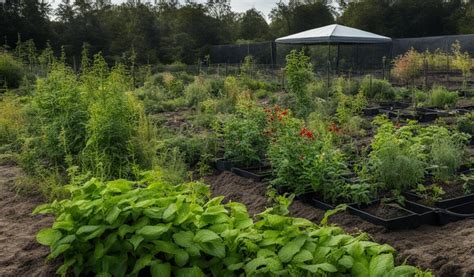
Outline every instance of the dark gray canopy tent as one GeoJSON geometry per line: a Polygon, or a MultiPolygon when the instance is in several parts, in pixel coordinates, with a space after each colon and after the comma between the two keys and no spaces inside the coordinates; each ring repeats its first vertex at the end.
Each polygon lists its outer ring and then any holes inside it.
{"type": "Polygon", "coordinates": [[[331,45],[337,45],[336,70],[338,70],[339,64],[339,46],[342,44],[374,44],[391,43],[393,39],[383,36],[357,29],[336,24],[326,26],[306,31],[280,38],[276,39],[276,43],[281,44],[307,45],[326,44],[328,45],[328,55],[327,62],[330,63],[329,61],[331,45]]]}

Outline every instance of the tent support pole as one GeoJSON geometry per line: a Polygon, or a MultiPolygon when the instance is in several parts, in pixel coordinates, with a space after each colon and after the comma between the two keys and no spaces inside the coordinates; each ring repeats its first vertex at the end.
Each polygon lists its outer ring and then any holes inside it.
{"type": "MultiPolygon", "coordinates": [[[[331,52],[330,51],[330,44],[328,41],[328,47],[327,64],[327,86],[329,90],[330,84],[330,56],[331,52]]],[[[329,96],[329,91],[328,94],[329,96]]]]}
{"type": "Polygon", "coordinates": [[[339,61],[340,61],[339,59],[340,55],[339,57],[340,53],[340,45],[338,42],[337,47],[337,53],[336,68],[336,72],[339,77],[339,61]]]}

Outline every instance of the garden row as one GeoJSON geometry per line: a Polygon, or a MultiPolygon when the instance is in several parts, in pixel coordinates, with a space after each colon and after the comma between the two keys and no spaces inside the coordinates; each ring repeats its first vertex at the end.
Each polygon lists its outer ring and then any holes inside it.
{"type": "MultiPolygon", "coordinates": [[[[352,153],[351,140],[337,124],[326,122],[318,118],[312,118],[306,123],[293,117],[290,111],[277,108],[266,110],[250,103],[240,109],[234,117],[225,122],[222,130],[225,160],[218,162],[218,170],[230,170],[239,175],[257,180],[270,179],[272,184],[285,191],[295,193],[320,208],[329,209],[340,203],[351,203],[351,210],[374,223],[392,228],[417,226],[421,223],[436,224],[444,224],[451,220],[473,216],[474,209],[473,179],[467,146],[471,141],[470,135],[438,125],[423,126],[414,121],[393,123],[385,116],[376,117],[368,131],[376,133],[369,146],[360,151],[365,153],[352,153]],[[394,206],[384,201],[400,203],[402,207],[394,206]],[[372,211],[373,217],[368,216],[367,211],[372,211]]],[[[465,125],[470,123],[461,118],[456,126],[466,132],[473,132],[465,125]]]]}

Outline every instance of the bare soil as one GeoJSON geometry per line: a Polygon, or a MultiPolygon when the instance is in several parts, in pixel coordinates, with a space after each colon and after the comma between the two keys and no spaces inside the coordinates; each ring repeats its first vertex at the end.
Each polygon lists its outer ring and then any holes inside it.
{"type": "Polygon", "coordinates": [[[37,205],[42,203],[41,199],[37,197],[20,196],[12,190],[14,182],[22,173],[18,167],[11,165],[0,166],[0,276],[4,277],[9,276],[53,276],[55,271],[55,265],[46,263],[46,257],[49,253],[49,249],[37,243],[35,239],[35,235],[38,230],[52,225],[53,219],[47,216],[33,216],[31,213],[37,205]]]}
{"type": "MultiPolygon", "coordinates": [[[[390,232],[381,227],[373,225],[347,213],[341,213],[332,217],[330,222],[338,225],[351,233],[368,232],[378,243],[387,243],[396,248],[399,254],[397,258],[399,263],[406,261],[410,264],[417,265],[425,269],[431,269],[437,276],[464,277],[474,277],[474,220],[465,220],[440,227],[434,226],[423,226],[414,230],[390,232]]],[[[12,165],[0,166],[0,276],[53,276],[58,263],[46,263],[46,257],[50,249],[38,244],[34,238],[37,231],[52,224],[54,218],[47,216],[32,216],[31,213],[35,207],[43,202],[40,197],[22,196],[17,194],[12,190],[15,179],[22,175],[21,169],[12,165]]],[[[250,213],[255,214],[263,211],[270,205],[265,195],[267,190],[265,184],[242,178],[226,171],[225,173],[206,178],[215,196],[225,195],[227,201],[238,201],[246,204],[250,213]]],[[[324,212],[299,201],[295,201],[290,209],[292,216],[303,217],[318,223],[322,219],[324,212]]]]}
{"type": "MultiPolygon", "coordinates": [[[[397,262],[402,263],[406,260],[408,264],[417,265],[424,269],[430,269],[436,276],[457,277],[474,277],[474,220],[466,220],[453,223],[443,226],[422,226],[413,230],[389,231],[380,226],[376,226],[348,213],[341,213],[331,217],[330,222],[336,224],[351,233],[365,232],[371,235],[375,241],[392,245],[398,252],[397,262]]],[[[254,214],[264,211],[269,205],[266,195],[266,184],[245,179],[228,172],[224,172],[218,175],[210,177],[206,180],[211,186],[214,196],[225,195],[227,201],[241,202],[246,204],[250,213],[254,214]]],[[[324,212],[299,201],[295,201],[290,208],[292,216],[306,218],[316,223],[322,219],[324,212]]]]}

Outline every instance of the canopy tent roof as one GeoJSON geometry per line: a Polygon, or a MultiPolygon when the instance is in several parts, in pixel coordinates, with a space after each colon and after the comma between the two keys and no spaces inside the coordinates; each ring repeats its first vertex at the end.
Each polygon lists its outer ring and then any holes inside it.
{"type": "Polygon", "coordinates": [[[276,43],[287,44],[318,44],[335,43],[364,44],[387,43],[392,42],[391,38],[353,28],[344,26],[342,25],[334,24],[306,31],[280,38],[276,39],[276,43]]]}

